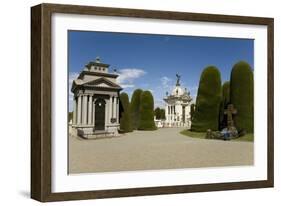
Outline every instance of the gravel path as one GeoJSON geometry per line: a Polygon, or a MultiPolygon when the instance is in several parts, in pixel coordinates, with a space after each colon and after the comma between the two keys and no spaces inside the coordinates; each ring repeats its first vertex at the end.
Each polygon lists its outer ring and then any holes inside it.
{"type": "Polygon", "coordinates": [[[184,128],[164,128],[153,131],[136,131],[122,135],[121,137],[93,140],[85,140],[70,134],[69,145],[69,173],[76,173],[108,172],[119,171],[150,170],[161,169],[190,168],[207,167],[228,166],[253,165],[253,142],[211,140],[191,138],[178,133],[184,128]]]}

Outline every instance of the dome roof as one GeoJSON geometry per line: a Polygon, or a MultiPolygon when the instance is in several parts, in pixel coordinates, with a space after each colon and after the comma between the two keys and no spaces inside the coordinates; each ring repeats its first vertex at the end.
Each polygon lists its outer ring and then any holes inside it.
{"type": "Polygon", "coordinates": [[[183,89],[179,86],[175,86],[175,87],[172,91],[172,95],[176,96],[180,96],[184,94],[184,89],[183,89]]]}

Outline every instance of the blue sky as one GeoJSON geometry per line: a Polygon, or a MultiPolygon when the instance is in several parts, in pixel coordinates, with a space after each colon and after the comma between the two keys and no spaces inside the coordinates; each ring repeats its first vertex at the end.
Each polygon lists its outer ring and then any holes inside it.
{"type": "MultiPolygon", "coordinates": [[[[201,73],[204,68],[210,65],[214,65],[220,70],[222,78],[222,82],[229,80],[231,69],[236,62],[242,60],[247,61],[254,69],[254,40],[246,39],[242,39],[203,37],[181,36],[162,35],[140,34],[117,33],[105,32],[81,31],[68,31],[69,78],[70,85],[73,80],[89,61],[93,61],[98,55],[102,62],[110,64],[110,72],[115,68],[120,75],[118,82],[124,87],[123,91],[128,93],[130,97],[135,89],[140,88],[144,90],[150,90],[154,95],[155,106],[163,106],[163,99],[167,90],[169,93],[176,81],[176,73],[181,74],[181,85],[189,90],[194,98],[196,97],[198,85],[201,73]]],[[[72,94],[69,94],[71,99],[72,94]]]]}

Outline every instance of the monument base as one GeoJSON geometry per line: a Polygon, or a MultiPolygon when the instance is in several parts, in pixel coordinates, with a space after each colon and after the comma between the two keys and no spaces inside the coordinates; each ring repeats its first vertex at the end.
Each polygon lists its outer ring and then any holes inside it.
{"type": "Polygon", "coordinates": [[[76,126],[77,131],[77,135],[85,139],[97,139],[111,137],[115,137],[120,136],[118,131],[119,127],[119,124],[114,124],[110,125],[106,125],[104,130],[95,130],[95,127],[93,126],[84,126],[86,127],[80,126],[76,126]]]}

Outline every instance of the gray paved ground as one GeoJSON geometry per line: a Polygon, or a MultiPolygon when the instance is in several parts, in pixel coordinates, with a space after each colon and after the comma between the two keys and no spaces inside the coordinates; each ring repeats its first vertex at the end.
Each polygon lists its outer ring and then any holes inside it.
{"type": "Polygon", "coordinates": [[[69,173],[82,173],[122,171],[147,170],[164,169],[187,168],[205,167],[228,166],[249,165],[253,165],[253,142],[248,142],[209,140],[192,138],[178,134],[183,128],[166,128],[153,131],[136,131],[124,135],[120,137],[94,140],[85,140],[70,134],[69,145],[69,173]]]}

